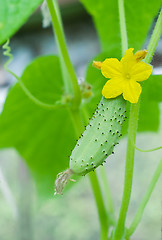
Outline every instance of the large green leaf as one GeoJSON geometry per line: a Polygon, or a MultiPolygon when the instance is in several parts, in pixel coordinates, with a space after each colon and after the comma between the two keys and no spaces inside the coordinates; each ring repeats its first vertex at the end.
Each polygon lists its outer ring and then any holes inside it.
{"type": "MultiPolygon", "coordinates": [[[[99,36],[102,48],[102,51],[109,53],[109,57],[111,56],[116,57],[120,57],[121,50],[121,41],[120,34],[119,21],[118,0],[95,0],[97,1],[89,0],[81,0],[87,10],[92,16],[94,20],[99,36]]],[[[133,47],[137,50],[141,49],[142,46],[145,40],[151,25],[155,16],[156,16],[161,5],[161,0],[152,1],[144,0],[136,0],[132,1],[128,0],[124,0],[125,8],[126,21],[128,36],[129,47],[133,47]]]]}
{"type": "Polygon", "coordinates": [[[44,0],[0,0],[0,44],[1,44],[9,38],[26,22],[29,17],[34,11],[41,3],[44,0]]]}
{"type": "Polygon", "coordinates": [[[143,89],[141,97],[141,102],[140,107],[139,118],[138,131],[158,131],[160,122],[160,116],[159,105],[158,103],[162,101],[162,76],[160,75],[151,75],[149,79],[147,81],[143,82],[143,89]]]}
{"type": "Polygon", "coordinates": [[[162,102],[162,75],[153,75],[155,76],[151,76],[148,81],[147,80],[144,86],[146,90],[145,90],[147,97],[148,100],[150,100],[158,102],[162,102]]]}
{"type": "MultiPolygon", "coordinates": [[[[159,107],[158,102],[162,101],[162,76],[160,75],[152,75],[145,83],[143,87],[143,92],[142,90],[140,109],[139,115],[138,130],[139,132],[152,131],[158,131],[159,127],[159,107]]],[[[87,70],[86,79],[87,82],[91,84],[92,88],[93,94],[92,98],[89,101],[85,102],[86,107],[90,113],[91,114],[93,113],[97,105],[101,98],[101,93],[103,86],[107,80],[106,78],[102,76],[101,71],[100,71],[92,66],[92,61],[91,61],[87,70]]],[[[92,60],[96,60],[103,61],[107,56],[104,52],[92,60]]],[[[124,125],[123,130],[123,134],[126,134],[127,130],[127,122],[125,122],[124,125]]],[[[129,104],[128,102],[127,111],[129,117],[129,104]]]]}
{"type": "MultiPolygon", "coordinates": [[[[15,147],[27,163],[36,179],[38,188],[43,194],[47,194],[49,198],[53,193],[53,184],[57,174],[68,167],[69,159],[68,157],[75,144],[76,137],[70,113],[68,109],[64,107],[51,110],[46,109],[36,105],[25,95],[18,82],[9,92],[3,111],[0,117],[0,148],[4,148],[15,147]]],[[[31,92],[42,101],[49,103],[53,103],[56,99],[60,99],[63,91],[63,83],[58,58],[54,56],[49,56],[45,57],[41,57],[37,59],[27,67],[21,79],[31,92]]]]}

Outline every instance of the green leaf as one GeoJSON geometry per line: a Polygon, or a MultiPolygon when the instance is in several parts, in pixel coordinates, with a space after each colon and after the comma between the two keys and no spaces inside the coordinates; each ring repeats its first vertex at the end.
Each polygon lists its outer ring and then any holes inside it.
{"type": "Polygon", "coordinates": [[[139,114],[138,128],[138,132],[144,132],[148,131],[155,132],[159,130],[160,118],[159,106],[157,102],[151,100],[147,100],[144,96],[142,97],[141,95],[141,100],[139,114]]]}
{"type": "MultiPolygon", "coordinates": [[[[51,197],[54,191],[53,186],[57,174],[68,167],[69,159],[68,157],[75,144],[76,137],[70,112],[66,107],[59,108],[52,110],[42,108],[34,103],[25,95],[18,82],[9,92],[3,111],[0,117],[0,148],[4,148],[15,147],[27,163],[36,180],[38,189],[41,194],[51,197]]],[[[22,80],[31,92],[41,100],[46,101],[46,103],[52,103],[61,97],[63,90],[63,82],[58,58],[54,56],[47,56],[38,58],[28,66],[22,76],[22,80]]]]}
{"type": "Polygon", "coordinates": [[[148,80],[144,82],[143,87],[143,91],[142,91],[140,108],[139,117],[138,131],[155,131],[155,132],[159,130],[160,118],[160,114],[159,105],[158,103],[162,101],[162,76],[160,75],[151,75],[149,79],[148,80]]]}
{"type": "Polygon", "coordinates": [[[44,0],[27,0],[29,1],[23,0],[0,0],[0,44],[1,44],[9,38],[26,22],[29,17],[41,3],[44,0]]]}
{"type": "Polygon", "coordinates": [[[63,91],[63,84],[62,75],[59,63],[59,60],[57,56],[44,56],[38,58],[32,62],[31,62],[29,66],[27,66],[23,74],[22,79],[27,89],[38,99],[48,104],[55,104],[58,100],[60,101],[64,92],[63,91]]]}
{"type": "MultiPolygon", "coordinates": [[[[119,21],[118,0],[95,0],[97,1],[89,0],[81,0],[87,10],[92,16],[97,29],[103,52],[107,52],[110,54],[106,57],[121,57],[121,41],[120,34],[119,21]]],[[[124,0],[125,8],[126,22],[128,35],[129,47],[134,47],[135,51],[141,49],[142,46],[146,38],[151,25],[161,6],[161,0],[152,1],[144,0],[134,0],[136,1],[124,0]]]]}
{"type": "Polygon", "coordinates": [[[162,75],[152,75],[146,82],[144,85],[145,90],[147,97],[147,99],[158,102],[162,102],[162,75]]]}

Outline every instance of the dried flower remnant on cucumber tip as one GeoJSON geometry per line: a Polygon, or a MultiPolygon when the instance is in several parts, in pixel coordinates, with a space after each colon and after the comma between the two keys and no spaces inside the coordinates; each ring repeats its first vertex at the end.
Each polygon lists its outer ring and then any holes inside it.
{"type": "Polygon", "coordinates": [[[69,180],[74,181],[76,180],[70,179],[71,175],[72,177],[73,171],[71,169],[67,169],[67,170],[58,174],[55,182],[55,190],[54,195],[58,194],[62,195],[62,192],[64,188],[68,182],[69,180]]]}

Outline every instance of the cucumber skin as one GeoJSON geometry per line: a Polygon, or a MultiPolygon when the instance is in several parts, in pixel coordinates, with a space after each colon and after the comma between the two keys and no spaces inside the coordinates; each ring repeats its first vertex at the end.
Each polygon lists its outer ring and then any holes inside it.
{"type": "Polygon", "coordinates": [[[102,98],[94,114],[86,128],[84,132],[81,136],[76,145],[70,157],[70,168],[74,174],[80,175],[84,175],[93,170],[103,163],[108,156],[113,153],[114,146],[118,144],[118,141],[121,135],[121,130],[122,124],[125,118],[126,106],[126,102],[121,95],[119,97],[112,99],[107,99],[103,97],[102,98]]]}

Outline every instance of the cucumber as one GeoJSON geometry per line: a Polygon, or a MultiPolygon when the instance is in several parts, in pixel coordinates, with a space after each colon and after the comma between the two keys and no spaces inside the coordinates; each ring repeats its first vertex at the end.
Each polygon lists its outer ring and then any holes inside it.
{"type": "Polygon", "coordinates": [[[121,96],[114,99],[105,99],[103,96],[93,116],[81,137],[78,141],[70,157],[70,168],[74,174],[80,175],[84,175],[93,170],[103,163],[106,158],[111,154],[113,154],[113,149],[118,143],[119,139],[121,135],[121,128],[123,121],[125,117],[126,102],[121,96]]]}
{"type": "MultiPolygon", "coordinates": [[[[75,174],[78,175],[85,175],[91,171],[96,169],[100,165],[102,165],[105,160],[109,155],[114,153],[113,151],[114,147],[118,144],[119,139],[121,135],[121,129],[124,119],[125,121],[126,106],[126,102],[121,95],[119,97],[112,99],[107,99],[103,97],[102,98],[90,122],[81,136],[76,145],[70,157],[70,164],[69,169],[62,173],[58,174],[57,178],[55,182],[55,194],[61,194],[64,187],[70,179],[71,175],[75,174]]],[[[134,55],[137,62],[138,62],[145,58],[148,50],[143,50],[137,51],[134,55]]],[[[93,66],[100,70],[101,70],[102,61],[93,61],[93,66]]]]}
{"type": "Polygon", "coordinates": [[[63,187],[66,185],[72,174],[81,175],[85,175],[89,172],[95,169],[100,165],[103,165],[106,159],[109,155],[114,153],[113,151],[114,147],[118,144],[119,139],[121,136],[121,129],[124,119],[125,121],[126,106],[126,102],[122,96],[112,99],[107,99],[103,97],[102,98],[97,108],[85,130],[79,139],[70,157],[70,164],[69,168],[65,172],[59,173],[55,182],[55,194],[62,194],[63,187]]]}

